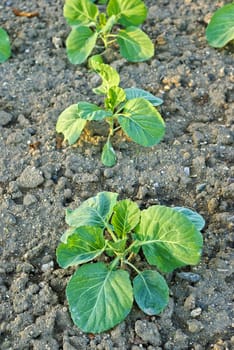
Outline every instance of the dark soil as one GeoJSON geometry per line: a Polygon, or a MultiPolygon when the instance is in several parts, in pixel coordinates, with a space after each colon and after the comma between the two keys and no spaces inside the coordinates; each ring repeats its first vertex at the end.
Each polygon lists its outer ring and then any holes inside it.
{"type": "Polygon", "coordinates": [[[118,157],[118,164],[112,168],[106,168],[99,162],[105,133],[101,126],[96,129],[92,124],[75,147],[69,147],[54,130],[58,115],[71,104],[82,100],[96,102],[92,89],[97,82],[96,75],[88,71],[86,65],[78,66],[71,65],[67,58],[64,45],[69,29],[62,15],[63,0],[0,0],[0,25],[7,30],[12,42],[12,57],[0,67],[0,262],[0,350],[86,349],[111,350],[117,349],[146,350],[207,349],[226,350],[234,347],[232,311],[233,287],[233,236],[234,216],[233,211],[234,175],[233,156],[234,64],[232,43],[219,51],[208,46],[205,37],[205,30],[209,17],[220,5],[231,1],[171,0],[145,1],[149,8],[149,16],[143,28],[155,43],[155,57],[146,63],[132,64],[127,62],[111,50],[107,58],[120,73],[122,87],[138,87],[149,91],[165,101],[159,109],[166,122],[167,132],[163,142],[152,148],[144,148],[128,140],[121,134],[116,135],[114,144],[118,157]],[[64,219],[66,207],[75,208],[84,200],[104,190],[118,192],[121,198],[129,198],[138,202],[141,208],[158,203],[173,206],[184,206],[198,211],[207,220],[204,232],[204,250],[199,266],[181,269],[166,277],[171,291],[170,304],[160,316],[150,317],[142,313],[136,306],[124,322],[110,331],[99,335],[83,334],[71,321],[65,296],[65,286],[73,269],[63,270],[56,264],[55,250],[61,235],[66,227],[64,219]],[[12,7],[25,11],[39,11],[39,18],[16,17],[12,11],[12,7]]]}

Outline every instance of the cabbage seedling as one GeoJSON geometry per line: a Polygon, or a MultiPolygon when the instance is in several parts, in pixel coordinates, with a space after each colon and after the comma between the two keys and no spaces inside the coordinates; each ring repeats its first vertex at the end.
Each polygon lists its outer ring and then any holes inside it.
{"type": "MultiPolygon", "coordinates": [[[[85,61],[95,48],[100,48],[102,52],[113,43],[117,43],[120,49],[120,54],[129,61],[134,62],[138,62],[147,60],[153,56],[154,52],[154,46],[147,34],[142,31],[139,27],[144,21],[147,15],[147,9],[143,1],[139,0],[109,0],[106,8],[106,12],[100,12],[99,7],[90,0],[66,0],[64,7],[64,16],[68,23],[72,29],[66,40],[66,45],[68,57],[71,63],[76,64],[80,64],[85,61]]],[[[99,3],[106,4],[108,1],[99,1],[99,3]]]]}
{"type": "Polygon", "coordinates": [[[90,198],[84,202],[76,210],[66,210],[66,222],[70,226],[62,237],[56,251],[58,264],[63,268],[78,266],[77,270],[70,279],[66,288],[66,294],[72,319],[77,326],[85,332],[98,333],[108,330],[124,320],[131,310],[134,299],[141,310],[148,315],[157,315],[166,307],[169,297],[169,289],[165,279],[155,268],[164,273],[170,272],[177,268],[187,265],[194,265],[199,262],[202,248],[202,236],[200,231],[204,226],[204,219],[197,213],[188,209],[179,207],[173,208],[159,205],[155,205],[141,211],[135,203],[128,199],[117,201],[117,194],[110,192],[100,192],[94,197],[90,198]],[[147,263],[150,267],[142,271],[136,258],[141,251],[147,263]]]}
{"type": "Polygon", "coordinates": [[[74,144],[78,140],[83,129],[88,121],[98,121],[105,120],[109,125],[109,134],[106,142],[103,148],[101,158],[104,165],[110,167],[116,164],[116,155],[110,140],[116,131],[121,128],[127,136],[137,143],[143,146],[152,146],[160,142],[164,135],[165,131],[165,124],[160,114],[154,107],[160,105],[163,101],[145,90],[134,88],[130,88],[124,89],[119,87],[120,77],[116,70],[107,64],[100,63],[93,59],[90,62],[92,68],[99,74],[102,79],[102,84],[98,87],[92,90],[97,94],[105,95],[103,107],[87,102],[79,102],[65,109],[59,116],[56,127],[57,132],[62,133],[70,145],[74,144]]]}

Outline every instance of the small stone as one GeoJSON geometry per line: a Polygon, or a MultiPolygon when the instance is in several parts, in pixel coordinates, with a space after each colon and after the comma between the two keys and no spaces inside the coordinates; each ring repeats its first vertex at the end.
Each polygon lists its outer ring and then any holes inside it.
{"type": "Polygon", "coordinates": [[[193,310],[192,310],[190,315],[192,316],[190,317],[194,317],[194,318],[199,316],[200,314],[201,316],[202,310],[199,306],[198,308],[197,308],[193,310]]]}
{"type": "Polygon", "coordinates": [[[13,116],[9,113],[4,111],[0,111],[0,126],[5,126],[10,123],[13,119],[13,116]]]}
{"type": "Polygon", "coordinates": [[[184,304],[184,308],[187,310],[191,310],[195,308],[196,303],[196,299],[194,295],[192,294],[190,294],[185,300],[184,304]]]}
{"type": "Polygon", "coordinates": [[[64,195],[65,199],[70,199],[72,197],[72,193],[71,189],[65,189],[64,191],[64,195]]]}
{"type": "Polygon", "coordinates": [[[215,213],[217,209],[219,204],[217,199],[215,198],[213,198],[209,200],[208,203],[208,210],[210,214],[211,214],[215,213]]]}
{"type": "Polygon", "coordinates": [[[41,270],[44,272],[49,271],[47,270],[52,270],[54,267],[54,263],[55,262],[51,261],[47,263],[46,263],[41,266],[41,270]]]}
{"type": "Polygon", "coordinates": [[[187,321],[188,329],[191,333],[197,333],[201,331],[204,327],[202,323],[200,321],[196,320],[189,320],[187,321]]]}
{"type": "Polygon", "coordinates": [[[23,203],[25,206],[29,206],[36,203],[37,201],[37,200],[36,196],[35,196],[31,194],[27,194],[24,196],[23,203]]]}
{"type": "Polygon", "coordinates": [[[107,178],[112,178],[114,174],[114,173],[113,169],[109,168],[106,168],[104,171],[104,177],[107,178]]]}
{"type": "Polygon", "coordinates": [[[178,277],[183,280],[186,280],[191,283],[195,283],[199,282],[201,278],[200,275],[194,273],[188,272],[181,272],[176,274],[177,276],[178,277]]]}
{"type": "Polygon", "coordinates": [[[198,184],[196,187],[196,192],[199,193],[205,190],[206,186],[206,184],[204,183],[202,184],[198,184]]]}
{"type": "Polygon", "coordinates": [[[161,345],[161,337],[156,324],[152,322],[137,320],[135,323],[135,331],[138,336],[144,341],[148,342],[153,345],[156,346],[161,345]]]}
{"type": "Polygon", "coordinates": [[[19,187],[27,189],[34,188],[35,188],[40,185],[44,182],[44,178],[41,173],[37,168],[30,166],[26,167],[17,180],[17,185],[18,183],[19,187]]]}

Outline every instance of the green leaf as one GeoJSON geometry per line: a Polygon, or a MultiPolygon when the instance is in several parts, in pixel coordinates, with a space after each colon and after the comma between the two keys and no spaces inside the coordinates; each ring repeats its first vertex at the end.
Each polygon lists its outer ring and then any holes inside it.
{"type": "Polygon", "coordinates": [[[103,34],[107,34],[111,32],[112,28],[116,22],[116,16],[112,15],[102,27],[100,31],[103,34]]]}
{"type": "Polygon", "coordinates": [[[95,63],[99,63],[97,64],[103,63],[103,60],[101,55],[97,54],[98,55],[94,55],[89,58],[88,63],[88,67],[91,69],[93,69],[93,65],[95,68],[95,63]]]}
{"type": "Polygon", "coordinates": [[[206,31],[206,37],[209,44],[210,45],[216,48],[220,48],[226,45],[229,41],[234,40],[234,2],[225,5],[216,11],[212,17],[211,20],[208,25],[206,31]]]}
{"type": "Polygon", "coordinates": [[[120,79],[119,75],[115,69],[109,65],[103,63],[101,64],[97,62],[92,62],[92,66],[95,71],[99,74],[102,79],[102,84],[98,87],[93,89],[93,91],[97,94],[107,94],[110,88],[119,85],[120,79]]]}
{"type": "Polygon", "coordinates": [[[118,86],[114,86],[110,88],[107,93],[107,97],[105,100],[105,106],[107,109],[111,109],[112,111],[122,102],[126,100],[126,95],[124,89],[123,89],[118,86]]]}
{"type": "Polygon", "coordinates": [[[96,226],[101,228],[105,228],[107,222],[112,214],[114,205],[116,204],[118,195],[117,193],[107,192],[100,192],[94,197],[92,197],[82,203],[77,209],[73,210],[66,210],[66,220],[67,224],[73,227],[88,226],[96,226]]]}
{"type": "Polygon", "coordinates": [[[140,219],[140,210],[136,203],[135,203],[128,199],[117,202],[117,203],[113,209],[114,213],[112,217],[111,222],[113,226],[115,231],[119,238],[123,238],[126,237],[127,233],[128,233],[135,228],[138,223],[140,219]]]}
{"type": "Polygon", "coordinates": [[[66,244],[67,242],[68,237],[75,233],[76,233],[77,228],[75,227],[69,227],[62,235],[60,239],[60,241],[66,244]]]}
{"type": "Polygon", "coordinates": [[[136,88],[127,88],[123,90],[125,91],[127,100],[132,100],[130,99],[141,97],[149,101],[154,106],[158,106],[162,104],[163,102],[163,100],[146,91],[142,89],[136,88]]]}
{"type": "MultiPolygon", "coordinates": [[[[115,242],[111,241],[108,241],[108,248],[106,249],[108,253],[113,253],[113,251],[120,253],[124,253],[126,246],[127,238],[123,238],[125,239],[121,239],[115,242]]],[[[112,255],[113,257],[113,254],[112,255]]]]}
{"type": "Polygon", "coordinates": [[[132,288],[128,273],[123,270],[112,271],[107,268],[103,262],[84,265],[77,269],[77,270],[68,283],[66,291],[67,296],[72,319],[77,326],[85,332],[98,333],[102,332],[111,328],[123,321],[130,311],[133,303],[133,297],[132,288]]]}
{"type": "Polygon", "coordinates": [[[60,243],[56,251],[57,259],[59,265],[63,268],[88,262],[92,260],[98,256],[101,255],[105,248],[105,241],[103,235],[103,229],[96,227],[87,227],[80,227],[76,229],[75,233],[69,236],[66,244],[60,243]]]}
{"type": "Polygon", "coordinates": [[[202,248],[202,236],[195,226],[184,214],[180,213],[173,209],[162,206],[151,206],[151,207],[141,212],[141,219],[140,224],[135,228],[136,237],[141,245],[145,256],[149,264],[156,265],[161,271],[168,272],[173,271],[175,268],[186,265],[194,265],[199,262],[202,248]]]}
{"type": "Polygon", "coordinates": [[[124,26],[128,27],[129,26],[134,25],[132,26],[137,26],[143,23],[146,18],[147,14],[147,9],[143,1],[139,0],[110,0],[107,7],[107,12],[108,16],[114,15],[118,18],[118,22],[124,26]]]}
{"type": "Polygon", "coordinates": [[[111,167],[115,165],[117,160],[116,154],[114,150],[110,141],[108,140],[104,146],[102,151],[101,160],[104,165],[108,167],[111,167]]]}
{"type": "Polygon", "coordinates": [[[144,146],[152,146],[160,142],[164,135],[165,131],[165,125],[163,120],[161,116],[158,111],[154,108],[150,102],[142,98],[136,98],[128,101],[125,105],[122,114],[118,116],[118,121],[122,128],[129,137],[137,143],[144,146]]]}
{"type": "Polygon", "coordinates": [[[86,102],[79,102],[78,105],[78,109],[80,118],[87,120],[102,120],[113,115],[111,111],[107,111],[102,109],[95,104],[90,103],[86,102]]]}
{"type": "Polygon", "coordinates": [[[58,119],[56,127],[56,131],[64,134],[65,138],[69,143],[70,145],[75,143],[79,137],[86,124],[86,120],[101,120],[112,116],[112,112],[104,110],[100,108],[96,105],[91,103],[85,102],[80,102],[77,104],[72,105],[63,111],[60,115],[58,119]]]}
{"type": "Polygon", "coordinates": [[[133,281],[133,291],[136,302],[142,311],[148,315],[156,315],[160,313],[164,309],[168,303],[169,297],[169,290],[167,284],[165,280],[158,272],[151,270],[145,270],[136,276],[133,281]]]}
{"type": "Polygon", "coordinates": [[[134,62],[139,62],[147,60],[154,55],[154,46],[147,34],[144,33],[141,29],[134,27],[129,27],[124,30],[120,30],[117,35],[117,41],[120,47],[120,51],[121,55],[129,61],[134,62]]]}
{"type": "Polygon", "coordinates": [[[9,37],[7,33],[4,29],[0,28],[0,63],[2,63],[8,59],[11,55],[11,50],[9,37]]]}
{"type": "Polygon", "coordinates": [[[199,214],[198,213],[187,208],[181,207],[175,207],[171,208],[183,214],[194,224],[198,231],[200,231],[204,228],[205,224],[205,221],[203,217],[199,214]]]}
{"type": "Polygon", "coordinates": [[[80,135],[86,124],[86,120],[80,118],[80,112],[79,114],[78,104],[73,104],[62,112],[59,117],[56,126],[56,131],[59,133],[63,133],[66,141],[67,139],[69,144],[70,145],[74,144],[77,141],[80,136],[80,135]]]}
{"type": "Polygon", "coordinates": [[[74,27],[68,36],[66,42],[67,51],[68,57],[71,63],[76,64],[80,64],[84,62],[91,53],[95,46],[98,35],[98,33],[97,32],[93,32],[89,27],[85,26],[81,26],[77,27],[74,27]]]}
{"type": "Polygon", "coordinates": [[[64,16],[69,24],[72,26],[73,25],[77,25],[81,24],[86,25],[91,25],[95,24],[97,17],[99,13],[97,6],[86,0],[66,0],[64,7],[64,16]]]}

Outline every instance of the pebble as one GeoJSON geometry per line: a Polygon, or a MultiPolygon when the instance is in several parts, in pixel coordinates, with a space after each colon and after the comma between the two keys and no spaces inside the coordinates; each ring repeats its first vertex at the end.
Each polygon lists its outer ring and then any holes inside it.
{"type": "Polygon", "coordinates": [[[36,196],[35,196],[32,194],[27,194],[24,196],[23,203],[25,206],[29,206],[37,202],[37,200],[36,196]]]}
{"type": "Polygon", "coordinates": [[[195,308],[196,304],[196,299],[194,295],[192,294],[190,294],[185,300],[184,304],[184,308],[187,310],[191,310],[195,308]]]}
{"type": "Polygon", "coordinates": [[[204,327],[202,323],[203,322],[201,322],[197,320],[189,320],[187,321],[188,329],[191,333],[197,333],[201,331],[204,327]]]}
{"type": "Polygon", "coordinates": [[[202,309],[199,307],[191,311],[190,315],[192,316],[190,317],[195,317],[193,318],[200,316],[202,312],[202,309]]]}
{"type": "Polygon", "coordinates": [[[196,192],[199,193],[205,190],[206,186],[206,183],[201,183],[203,184],[198,184],[196,187],[196,192]]]}
{"type": "Polygon", "coordinates": [[[19,187],[27,189],[34,188],[35,188],[40,185],[44,182],[44,178],[41,173],[37,168],[31,166],[27,166],[23,171],[20,176],[17,180],[17,185],[18,183],[19,187]]]}
{"type": "Polygon", "coordinates": [[[201,278],[200,275],[194,273],[188,272],[181,272],[176,274],[177,276],[178,277],[183,280],[186,280],[191,283],[195,283],[199,282],[201,278]]]}
{"type": "Polygon", "coordinates": [[[152,322],[137,320],[135,323],[135,331],[138,336],[144,341],[146,341],[155,346],[161,345],[161,337],[156,324],[152,322]]]}
{"type": "Polygon", "coordinates": [[[0,126],[5,126],[10,123],[13,119],[13,116],[9,113],[4,111],[0,111],[0,126]]]}
{"type": "Polygon", "coordinates": [[[47,270],[52,270],[54,267],[54,263],[55,262],[51,261],[47,263],[46,263],[41,266],[41,270],[44,272],[49,271],[47,270]]]}

